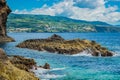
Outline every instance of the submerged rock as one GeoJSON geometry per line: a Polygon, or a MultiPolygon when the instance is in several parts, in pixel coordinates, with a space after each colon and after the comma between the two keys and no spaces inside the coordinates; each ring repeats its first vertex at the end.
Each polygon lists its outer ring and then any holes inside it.
{"type": "Polygon", "coordinates": [[[45,63],[44,66],[38,66],[41,68],[46,69],[50,69],[50,65],[47,63],[45,63]]]}
{"type": "Polygon", "coordinates": [[[50,69],[50,65],[48,63],[44,63],[46,64],[42,67],[45,69],[50,69]]]}
{"type": "Polygon", "coordinates": [[[77,39],[71,40],[66,40],[61,37],[61,36],[55,34],[50,37],[46,39],[30,39],[23,42],[17,45],[17,47],[22,48],[26,48],[42,51],[46,51],[54,53],[57,52],[59,54],[67,54],[71,55],[80,53],[84,51],[88,51],[86,52],[90,54],[93,56],[113,56],[113,53],[109,51],[109,50],[104,47],[103,47],[99,44],[94,41],[84,40],[77,39]]]}

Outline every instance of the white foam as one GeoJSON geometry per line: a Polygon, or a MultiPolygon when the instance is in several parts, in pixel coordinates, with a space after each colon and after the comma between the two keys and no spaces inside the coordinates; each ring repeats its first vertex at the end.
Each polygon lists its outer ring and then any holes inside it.
{"type": "Polygon", "coordinates": [[[42,75],[40,76],[46,78],[44,79],[49,79],[60,78],[65,76],[67,75],[62,75],[50,74],[44,74],[46,75],[42,75]]]}
{"type": "Polygon", "coordinates": [[[34,68],[30,70],[30,71],[34,72],[37,77],[39,75],[45,73],[49,71],[49,69],[37,68],[37,70],[35,70],[34,68]]]}
{"type": "Polygon", "coordinates": [[[119,56],[120,56],[120,52],[115,52],[114,56],[113,54],[114,57],[119,56]]]}
{"type": "Polygon", "coordinates": [[[54,68],[50,70],[49,69],[37,68],[37,69],[36,71],[34,67],[33,69],[30,70],[35,73],[36,76],[41,78],[41,80],[47,80],[56,78],[60,78],[65,76],[67,75],[62,75],[54,74],[50,74],[49,71],[62,70],[66,68],[54,68]]]}
{"type": "Polygon", "coordinates": [[[91,53],[86,50],[84,50],[84,51],[77,54],[71,55],[74,56],[87,56],[91,57],[91,53]]]}
{"type": "Polygon", "coordinates": [[[67,69],[65,67],[63,68],[55,68],[51,69],[51,71],[62,70],[67,69]]]}
{"type": "MultiPolygon", "coordinates": [[[[93,52],[89,50],[88,52],[88,50],[84,50],[83,52],[77,54],[71,55],[74,56],[85,56],[94,57],[90,54],[93,52]]],[[[120,56],[120,52],[111,52],[113,53],[113,57],[120,56]]],[[[100,54],[99,56],[101,56],[100,54]]]]}

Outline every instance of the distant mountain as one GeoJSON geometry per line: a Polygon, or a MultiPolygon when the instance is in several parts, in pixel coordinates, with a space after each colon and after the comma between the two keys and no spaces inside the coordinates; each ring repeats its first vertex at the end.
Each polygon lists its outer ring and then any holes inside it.
{"type": "Polygon", "coordinates": [[[20,14],[10,14],[8,18],[8,23],[7,21],[8,28],[7,32],[120,32],[120,28],[109,24],[104,22],[96,21],[91,21],[77,20],[64,17],[58,16],[41,15],[36,15],[20,14]]]}

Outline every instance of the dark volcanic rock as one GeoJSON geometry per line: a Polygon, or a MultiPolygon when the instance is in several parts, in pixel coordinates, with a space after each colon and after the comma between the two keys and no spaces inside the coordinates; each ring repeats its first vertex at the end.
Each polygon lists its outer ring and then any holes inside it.
{"type": "Polygon", "coordinates": [[[9,7],[6,5],[6,1],[4,0],[0,0],[0,42],[8,42],[13,41],[15,40],[7,36],[6,31],[6,27],[7,17],[11,11],[9,7]]]}
{"type": "MultiPolygon", "coordinates": [[[[35,67],[36,71],[37,69],[38,65],[37,67],[35,60],[34,62],[34,59],[24,58],[26,57],[20,56],[14,55],[16,56],[9,56],[10,62],[15,66],[18,68],[29,72],[29,70],[34,68],[35,67]]],[[[50,65],[47,63],[46,62],[44,66],[41,66],[41,68],[48,69],[50,69],[50,65]]]]}
{"type": "Polygon", "coordinates": [[[40,68],[49,69],[50,69],[50,65],[47,63],[45,63],[44,66],[39,66],[40,68]]]}
{"type": "Polygon", "coordinates": [[[47,39],[54,40],[62,40],[63,41],[64,40],[61,36],[54,34],[52,36],[47,39]]]}
{"type": "Polygon", "coordinates": [[[113,56],[113,53],[109,51],[108,50],[105,54],[101,54],[101,56],[105,57],[106,56],[113,56]]]}
{"type": "Polygon", "coordinates": [[[55,34],[50,37],[46,39],[33,39],[27,40],[17,45],[17,47],[23,48],[27,48],[41,51],[46,51],[54,53],[57,52],[59,54],[70,54],[68,55],[76,54],[80,53],[84,51],[88,51],[85,53],[88,53],[94,56],[113,56],[113,53],[108,50],[107,48],[103,47],[94,41],[84,40],[77,39],[71,40],[65,40],[60,36],[55,34]]]}
{"type": "Polygon", "coordinates": [[[100,53],[96,51],[93,51],[92,55],[95,56],[99,56],[100,53]]]}
{"type": "Polygon", "coordinates": [[[46,64],[42,67],[45,69],[50,69],[50,65],[48,63],[44,63],[46,64]]]}
{"type": "Polygon", "coordinates": [[[0,50],[0,60],[4,61],[8,60],[8,58],[4,51],[1,49],[0,50]]]}
{"type": "Polygon", "coordinates": [[[27,71],[28,71],[34,67],[32,66],[36,66],[36,62],[32,59],[28,59],[21,56],[12,56],[8,59],[10,59],[11,63],[20,69],[27,71]]]}

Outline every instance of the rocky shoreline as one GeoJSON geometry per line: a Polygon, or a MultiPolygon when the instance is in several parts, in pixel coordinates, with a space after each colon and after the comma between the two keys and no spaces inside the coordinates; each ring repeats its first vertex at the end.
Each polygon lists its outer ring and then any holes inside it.
{"type": "MultiPolygon", "coordinates": [[[[2,49],[0,49],[0,80],[40,80],[31,72],[29,72],[25,70],[21,69],[21,67],[19,67],[23,65],[21,63],[21,65],[17,65],[17,66],[16,68],[15,63],[10,62],[13,60],[9,58],[8,57],[2,49]]],[[[15,62],[17,60],[16,58],[15,62]]]]}
{"type": "Polygon", "coordinates": [[[60,36],[55,34],[50,37],[45,39],[30,39],[23,42],[17,45],[17,47],[22,48],[27,48],[36,50],[41,51],[47,51],[53,53],[57,52],[59,54],[67,54],[71,55],[80,53],[84,51],[87,51],[86,55],[87,54],[91,54],[93,56],[100,56],[104,57],[109,56],[113,56],[113,53],[107,49],[108,48],[103,47],[99,44],[94,41],[85,40],[77,39],[70,40],[66,40],[60,36]]]}
{"type": "Polygon", "coordinates": [[[16,41],[12,38],[8,36],[0,36],[0,43],[9,42],[13,42],[16,41]]]}
{"type": "Polygon", "coordinates": [[[44,66],[37,66],[35,61],[33,60],[35,59],[26,58],[22,56],[14,55],[12,56],[8,56],[9,59],[12,64],[18,68],[29,72],[31,68],[32,69],[38,70],[37,69],[37,68],[50,69],[50,65],[47,63],[46,62],[44,66]]]}
{"type": "Polygon", "coordinates": [[[0,80],[38,80],[40,79],[36,77],[32,71],[31,73],[31,69],[33,69],[37,70],[37,68],[50,69],[50,65],[47,63],[46,62],[44,66],[37,66],[35,61],[33,59],[29,59],[24,57],[15,55],[11,56],[7,56],[3,50],[1,48],[0,50],[0,80]],[[18,76],[19,74],[19,78],[18,76]]]}
{"type": "MultiPolygon", "coordinates": [[[[40,68],[49,69],[50,69],[50,65],[47,63],[46,62],[44,66],[37,66],[35,61],[33,59],[23,58],[25,57],[14,55],[16,56],[7,56],[5,52],[0,48],[0,80],[38,80],[40,79],[36,77],[34,73],[29,70],[34,68],[36,69],[40,67],[40,68]]],[[[7,6],[6,1],[7,0],[0,0],[0,44],[7,42],[11,42],[15,41],[15,40],[7,35],[6,28],[7,17],[10,13],[11,11],[9,7],[7,6]]]]}

